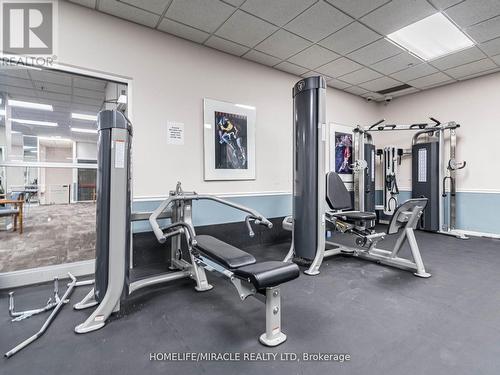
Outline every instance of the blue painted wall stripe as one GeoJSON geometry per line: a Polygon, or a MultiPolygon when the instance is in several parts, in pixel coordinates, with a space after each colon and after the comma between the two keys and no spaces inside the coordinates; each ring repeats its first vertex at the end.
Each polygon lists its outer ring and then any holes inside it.
{"type": "MultiPolygon", "coordinates": [[[[500,221],[497,216],[500,211],[500,194],[489,193],[457,192],[457,229],[496,234],[500,234],[500,221]]],[[[244,220],[245,214],[238,211],[211,201],[193,201],[193,221],[196,226],[219,224],[240,221],[244,220]]],[[[256,209],[268,218],[281,217],[291,214],[292,206],[291,194],[285,195],[248,196],[228,198],[228,200],[256,209]]],[[[159,205],[161,201],[135,201],[132,207],[134,211],[152,211],[159,205]]],[[[134,232],[150,231],[149,222],[136,222],[133,226],[134,232]]],[[[411,191],[400,191],[400,202],[411,198],[411,191]]],[[[382,190],[376,190],[376,203],[381,205],[382,195],[382,190]]]]}

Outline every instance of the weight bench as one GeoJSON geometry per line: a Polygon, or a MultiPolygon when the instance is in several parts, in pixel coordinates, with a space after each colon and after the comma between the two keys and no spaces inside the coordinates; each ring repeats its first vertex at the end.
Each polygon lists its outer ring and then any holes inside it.
{"type": "MultiPolygon", "coordinates": [[[[414,275],[424,278],[432,276],[426,272],[414,232],[421,216],[427,204],[427,198],[410,199],[396,208],[390,222],[386,232],[377,232],[373,231],[376,221],[376,214],[371,212],[349,211],[352,207],[351,196],[339,175],[330,171],[327,175],[326,188],[326,201],[330,210],[325,212],[326,230],[352,234],[356,237],[356,247],[347,246],[327,239],[325,249],[317,252],[309,268],[305,273],[311,275],[317,275],[324,258],[340,254],[353,256],[378,263],[414,272],[414,275]],[[376,247],[377,243],[385,238],[385,235],[400,234],[392,250],[381,249],[376,247]],[[398,256],[404,241],[408,241],[413,259],[407,259],[398,256]]],[[[283,222],[283,229],[293,230],[293,218],[287,217],[283,222]]],[[[294,255],[292,246],[284,261],[291,261],[294,255]]]]}
{"type": "Polygon", "coordinates": [[[299,267],[292,263],[286,263],[279,261],[273,261],[257,262],[252,255],[209,235],[197,235],[192,242],[194,258],[197,263],[208,271],[216,271],[228,278],[238,291],[241,300],[245,300],[248,296],[253,296],[266,304],[266,332],[260,336],[259,341],[266,346],[277,346],[286,340],[286,336],[281,330],[281,301],[280,284],[293,280],[299,276],[299,267]]]}
{"type": "Polygon", "coordinates": [[[192,201],[207,200],[221,204],[246,213],[245,222],[250,238],[255,236],[251,223],[271,228],[273,224],[261,214],[255,210],[215,196],[183,191],[179,182],[175,190],[150,214],[149,221],[158,241],[162,244],[171,239],[170,258],[170,270],[181,277],[189,277],[196,281],[195,289],[200,292],[207,291],[212,288],[207,279],[205,271],[214,272],[230,281],[236,289],[241,300],[245,300],[249,295],[254,297],[266,304],[266,332],[260,336],[259,341],[266,346],[277,346],[286,340],[286,336],[281,330],[281,298],[280,285],[285,282],[290,281],[298,277],[300,272],[297,265],[278,261],[257,262],[253,255],[209,235],[196,235],[192,219],[192,201]],[[182,257],[181,237],[186,238],[188,256],[182,257]],[[164,226],[160,226],[159,218],[170,217],[171,224],[164,226]]]}

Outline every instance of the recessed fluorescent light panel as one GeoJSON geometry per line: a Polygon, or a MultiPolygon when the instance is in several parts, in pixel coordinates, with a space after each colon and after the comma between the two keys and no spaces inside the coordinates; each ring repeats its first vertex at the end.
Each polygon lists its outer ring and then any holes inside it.
{"type": "Polygon", "coordinates": [[[74,128],[72,127],[71,130],[73,132],[84,133],[88,133],[97,134],[97,130],[95,129],[76,128],[74,128]]]}
{"type": "Polygon", "coordinates": [[[54,122],[40,121],[35,120],[17,119],[11,119],[11,121],[17,123],[27,125],[43,126],[56,127],[58,126],[58,124],[54,122]]]}
{"type": "Polygon", "coordinates": [[[430,16],[388,35],[387,38],[413,53],[424,60],[428,61],[473,46],[474,42],[459,29],[447,18],[440,12],[430,16]]]}
{"type": "Polygon", "coordinates": [[[72,113],[71,116],[74,119],[89,121],[93,121],[93,122],[97,121],[97,117],[96,115],[92,115],[77,113],[72,113]]]}
{"type": "Polygon", "coordinates": [[[5,116],[5,110],[0,110],[0,116],[5,116]]]}
{"type": "Polygon", "coordinates": [[[53,111],[53,106],[48,104],[44,104],[29,102],[14,100],[8,100],[8,105],[15,107],[27,108],[31,109],[35,109],[49,111],[53,111]]]}

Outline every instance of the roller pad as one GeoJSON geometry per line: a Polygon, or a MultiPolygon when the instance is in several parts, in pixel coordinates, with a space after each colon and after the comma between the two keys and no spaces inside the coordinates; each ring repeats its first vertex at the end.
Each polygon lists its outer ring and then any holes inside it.
{"type": "Polygon", "coordinates": [[[195,237],[197,244],[196,249],[215,262],[229,269],[237,268],[253,264],[257,261],[255,259],[251,254],[247,253],[212,236],[204,235],[200,235],[195,237]]]}
{"type": "Polygon", "coordinates": [[[232,270],[236,276],[242,279],[249,280],[258,290],[276,286],[288,281],[292,280],[298,277],[300,273],[297,265],[293,263],[287,263],[279,261],[266,261],[242,267],[232,270]]]}

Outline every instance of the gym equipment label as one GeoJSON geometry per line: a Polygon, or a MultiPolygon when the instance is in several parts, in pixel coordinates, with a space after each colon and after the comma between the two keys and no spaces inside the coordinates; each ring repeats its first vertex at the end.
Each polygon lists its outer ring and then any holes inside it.
{"type": "Polygon", "coordinates": [[[115,168],[123,169],[125,166],[125,141],[121,140],[117,140],[116,142],[115,140],[115,168]]]}

